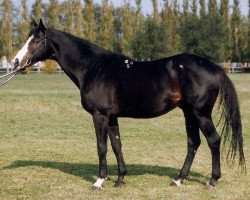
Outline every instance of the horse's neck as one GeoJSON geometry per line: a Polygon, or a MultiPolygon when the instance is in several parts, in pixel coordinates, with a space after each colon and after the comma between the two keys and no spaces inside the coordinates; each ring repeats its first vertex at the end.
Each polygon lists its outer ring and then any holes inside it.
{"type": "Polygon", "coordinates": [[[51,41],[52,47],[55,54],[53,57],[55,60],[61,63],[65,63],[65,65],[69,66],[73,64],[78,64],[79,62],[84,63],[86,64],[86,60],[93,59],[97,59],[95,58],[98,54],[97,51],[101,51],[101,48],[99,48],[89,43],[88,42],[75,37],[69,34],[58,31],[51,29],[50,32],[49,40],[51,41]]]}
{"type": "Polygon", "coordinates": [[[76,38],[75,37],[65,33],[57,31],[52,29],[51,31],[50,29],[50,38],[51,46],[52,48],[54,53],[51,58],[59,63],[59,64],[65,72],[70,78],[77,86],[78,88],[81,87],[82,82],[84,77],[84,75],[94,60],[98,59],[99,51],[98,47],[93,46],[87,42],[81,40],[76,38]]]}

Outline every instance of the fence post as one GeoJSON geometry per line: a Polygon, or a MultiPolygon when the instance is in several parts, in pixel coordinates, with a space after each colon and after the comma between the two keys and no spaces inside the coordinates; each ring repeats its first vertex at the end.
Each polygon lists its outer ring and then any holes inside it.
{"type": "Polygon", "coordinates": [[[39,61],[37,64],[37,72],[40,73],[41,71],[40,72],[41,67],[41,63],[39,61]]]}

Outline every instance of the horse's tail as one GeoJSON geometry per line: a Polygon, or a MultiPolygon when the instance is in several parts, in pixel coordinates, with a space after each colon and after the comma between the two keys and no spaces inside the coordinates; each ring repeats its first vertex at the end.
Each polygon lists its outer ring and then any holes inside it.
{"type": "Polygon", "coordinates": [[[243,146],[242,127],[239,106],[239,104],[237,96],[236,91],[233,84],[226,74],[222,69],[220,72],[220,95],[219,106],[222,108],[222,112],[221,117],[219,122],[223,122],[221,136],[223,139],[223,147],[228,141],[229,145],[229,149],[227,155],[227,161],[232,163],[234,160],[237,153],[238,151],[239,155],[239,164],[243,169],[244,172],[246,169],[245,159],[244,155],[243,146]]]}

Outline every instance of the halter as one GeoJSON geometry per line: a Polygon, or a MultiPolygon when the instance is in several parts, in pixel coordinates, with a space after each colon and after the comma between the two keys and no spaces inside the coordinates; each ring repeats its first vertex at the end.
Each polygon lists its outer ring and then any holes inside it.
{"type": "Polygon", "coordinates": [[[37,57],[39,51],[43,45],[43,43],[46,50],[47,44],[47,36],[46,32],[45,34],[41,32],[41,33],[44,37],[44,39],[41,44],[36,50],[33,57],[26,62],[23,67],[20,68],[4,75],[0,76],[0,80],[3,79],[3,78],[8,76],[11,75],[10,78],[7,79],[7,80],[0,84],[0,87],[4,85],[8,82],[13,78],[26,67],[28,66],[35,57],[37,57]]]}
{"type": "MultiPolygon", "coordinates": [[[[27,62],[29,61],[33,61],[32,60],[37,57],[39,51],[43,45],[43,43],[46,50],[47,44],[47,36],[46,32],[45,34],[41,32],[41,33],[44,38],[44,39],[41,43],[40,45],[36,50],[33,57],[27,61],[25,65],[20,69],[22,69],[28,66],[31,62],[27,62]]],[[[0,78],[1,80],[1,76],[0,78]]]]}

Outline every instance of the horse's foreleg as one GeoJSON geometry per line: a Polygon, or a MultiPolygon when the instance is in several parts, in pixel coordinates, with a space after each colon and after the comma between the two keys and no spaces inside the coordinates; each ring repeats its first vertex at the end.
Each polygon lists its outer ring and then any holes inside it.
{"type": "Polygon", "coordinates": [[[221,141],[220,137],[216,131],[216,130],[213,124],[211,116],[199,116],[199,120],[200,128],[206,138],[208,145],[211,151],[212,157],[212,175],[210,180],[207,184],[206,188],[208,189],[213,188],[215,187],[216,183],[221,176],[220,161],[220,141],[221,141]]]}
{"type": "Polygon", "coordinates": [[[109,122],[109,135],[111,142],[112,148],[117,160],[118,166],[118,178],[114,186],[117,187],[123,186],[125,184],[123,180],[126,173],[126,169],[125,164],[122,153],[122,151],[121,147],[122,147],[120,135],[119,131],[119,127],[118,123],[117,118],[111,118],[109,122]]]}
{"type": "Polygon", "coordinates": [[[175,180],[172,181],[171,185],[173,185],[180,186],[183,182],[183,180],[187,177],[194,158],[197,150],[199,146],[201,141],[200,142],[199,129],[199,125],[197,119],[193,113],[191,112],[193,111],[184,110],[185,121],[186,125],[187,139],[187,154],[182,168],[178,176],[175,180]]]}
{"type": "Polygon", "coordinates": [[[107,162],[106,158],[107,150],[107,143],[108,125],[108,119],[107,117],[102,115],[98,112],[93,115],[93,120],[95,128],[97,141],[97,146],[99,161],[99,177],[97,181],[93,184],[93,188],[101,189],[102,187],[103,182],[107,179],[107,162]]]}

